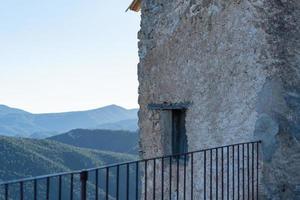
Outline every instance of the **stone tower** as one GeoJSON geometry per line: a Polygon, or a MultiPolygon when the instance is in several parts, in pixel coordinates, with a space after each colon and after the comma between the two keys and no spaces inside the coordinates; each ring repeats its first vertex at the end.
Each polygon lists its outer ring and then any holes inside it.
{"type": "Polygon", "coordinates": [[[140,106],[139,119],[141,156],[144,158],[173,153],[174,149],[170,132],[173,114],[178,117],[186,138],[179,150],[183,148],[189,151],[210,147],[255,140],[262,140],[261,154],[263,159],[260,196],[264,199],[295,199],[300,198],[300,0],[141,0],[141,29],[139,33],[139,52],[140,62],[138,66],[139,88],[139,102],[140,106]],[[177,114],[173,110],[183,110],[177,114]]]}

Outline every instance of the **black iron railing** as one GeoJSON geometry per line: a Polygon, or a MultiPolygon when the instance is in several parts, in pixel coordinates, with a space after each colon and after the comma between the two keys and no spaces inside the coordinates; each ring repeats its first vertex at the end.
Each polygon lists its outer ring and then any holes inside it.
{"type": "Polygon", "coordinates": [[[116,164],[103,167],[71,172],[48,175],[1,183],[0,184],[0,198],[5,200],[14,199],[32,199],[36,200],[45,199],[71,200],[75,199],[88,200],[86,199],[105,200],[120,199],[131,200],[153,200],[157,199],[164,200],[177,200],[181,199],[186,200],[213,199],[258,199],[259,189],[260,158],[259,153],[260,140],[254,142],[242,143],[212,148],[175,155],[171,155],[135,161],[116,164]]]}

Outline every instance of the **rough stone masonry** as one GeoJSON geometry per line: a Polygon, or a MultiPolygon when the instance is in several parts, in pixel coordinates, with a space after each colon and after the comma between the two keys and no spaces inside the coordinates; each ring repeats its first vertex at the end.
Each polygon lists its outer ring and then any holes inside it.
{"type": "Polygon", "coordinates": [[[203,148],[248,141],[263,140],[261,152],[263,161],[260,185],[260,199],[285,200],[291,200],[300,199],[300,0],[143,0],[142,5],[142,12],[141,29],[138,35],[139,39],[139,52],[140,62],[138,66],[140,111],[139,116],[141,154],[143,158],[162,155],[170,152],[170,145],[165,135],[164,116],[161,111],[149,109],[148,104],[178,103],[190,102],[186,115],[186,131],[189,151],[203,148]]]}

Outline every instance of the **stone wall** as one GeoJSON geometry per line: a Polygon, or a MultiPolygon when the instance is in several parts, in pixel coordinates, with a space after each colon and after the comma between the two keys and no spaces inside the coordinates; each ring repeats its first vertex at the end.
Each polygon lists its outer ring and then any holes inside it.
{"type": "Polygon", "coordinates": [[[300,45],[300,0],[143,0],[142,5],[142,14],[141,29],[139,33],[139,52],[140,62],[138,67],[139,83],[139,101],[140,107],[139,118],[141,154],[144,158],[166,154],[166,143],[164,137],[164,129],[162,116],[159,110],[149,110],[147,106],[151,103],[173,103],[188,102],[192,103],[187,111],[186,126],[189,150],[194,150],[222,145],[254,140],[263,140],[262,146],[263,166],[261,180],[261,198],[266,199],[295,199],[300,198],[300,45]]]}

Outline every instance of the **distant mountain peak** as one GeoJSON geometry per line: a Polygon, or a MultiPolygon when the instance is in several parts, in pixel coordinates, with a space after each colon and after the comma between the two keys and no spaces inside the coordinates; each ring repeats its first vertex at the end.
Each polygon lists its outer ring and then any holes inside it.
{"type": "Polygon", "coordinates": [[[17,113],[29,113],[21,109],[10,107],[6,105],[2,104],[0,104],[0,115],[2,114],[17,113]]]}
{"type": "Polygon", "coordinates": [[[111,105],[104,106],[97,109],[104,109],[108,108],[115,109],[127,109],[123,107],[115,104],[111,104],[111,105]]]}
{"type": "Polygon", "coordinates": [[[12,108],[6,105],[2,104],[0,104],[0,109],[15,109],[13,108],[12,108]]]}
{"type": "Polygon", "coordinates": [[[0,108],[3,107],[8,108],[8,106],[1,104],[0,103],[0,108]]]}

